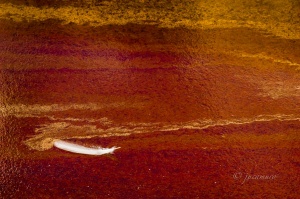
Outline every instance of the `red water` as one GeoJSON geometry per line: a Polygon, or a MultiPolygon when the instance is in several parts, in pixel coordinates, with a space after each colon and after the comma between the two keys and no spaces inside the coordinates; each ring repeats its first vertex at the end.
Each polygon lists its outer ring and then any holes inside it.
{"type": "MultiPolygon", "coordinates": [[[[53,34],[37,24],[35,28],[41,31],[34,37],[34,28],[26,30],[18,26],[6,24],[7,30],[1,30],[2,37],[0,82],[1,100],[0,145],[1,149],[0,168],[0,198],[183,198],[299,198],[300,170],[299,132],[300,126],[299,74],[292,67],[255,58],[251,61],[225,54],[216,41],[235,41],[228,46],[243,46],[247,52],[260,46],[258,41],[266,42],[263,50],[276,54],[278,49],[282,49],[283,55],[294,52],[289,48],[292,41],[288,41],[256,34],[249,30],[225,30],[193,31],[181,29],[167,30],[151,27],[134,26],[132,30],[124,27],[107,27],[94,33],[78,26],[73,34],[62,28],[61,33],[53,34]],[[74,154],[49,147],[42,148],[44,138],[63,138],[80,144],[105,147],[120,146],[114,155],[96,156],[89,156],[74,154]],[[275,175],[276,179],[252,179],[245,181],[246,175],[275,175]],[[109,131],[117,134],[130,130],[131,135],[100,137],[109,131]],[[17,30],[21,31],[16,41],[12,33],[17,30]],[[159,38],[160,31],[166,32],[166,39],[159,38]],[[53,125],[64,123],[69,126],[54,128],[53,125]],[[125,32],[123,36],[113,32],[114,29],[125,32]],[[247,41],[248,35],[253,35],[257,40],[247,41]],[[32,146],[26,142],[33,138],[37,138],[32,146]],[[93,38],[101,43],[97,46],[93,46],[93,38]],[[238,33],[235,40],[231,35],[230,31],[238,33]],[[50,45],[47,50],[43,48],[44,41],[50,45]],[[137,32],[135,40],[131,34],[133,30],[137,32]],[[183,36],[182,43],[178,40],[178,35],[183,36]],[[40,151],[33,147],[37,145],[42,147],[40,151]],[[81,39],[82,32],[88,34],[81,39]],[[78,42],[77,47],[73,45],[74,40],[78,42]],[[193,44],[194,39],[200,42],[193,44]],[[94,130],[88,133],[86,129],[94,130]],[[105,30],[109,30],[106,36],[105,30]]],[[[299,46],[295,40],[295,49],[299,46]]]]}

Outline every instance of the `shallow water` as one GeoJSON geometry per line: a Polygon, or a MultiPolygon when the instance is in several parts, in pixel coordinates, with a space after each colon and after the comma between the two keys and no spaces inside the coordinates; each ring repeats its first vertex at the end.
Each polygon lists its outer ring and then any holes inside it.
{"type": "Polygon", "coordinates": [[[54,6],[51,2],[31,1],[33,7],[12,0],[12,4],[0,4],[0,21],[0,198],[181,198],[299,198],[300,170],[300,99],[299,56],[300,44],[296,17],[286,17],[285,9],[294,14],[297,6],[292,0],[283,3],[279,1],[259,4],[240,1],[225,6],[221,3],[211,7],[211,3],[194,1],[186,4],[146,1],[117,3],[112,1],[79,6],[76,2],[59,2],[54,6]],[[89,147],[120,147],[113,155],[93,156],[71,153],[53,147],[54,141],[59,139],[89,147]],[[273,179],[255,179],[255,176],[273,176],[273,179]],[[64,15],[56,15],[62,10],[70,10],[64,15]],[[143,19],[143,12],[148,13],[148,21],[143,19]],[[265,10],[273,10],[277,11],[266,15],[265,10]],[[94,18],[102,10],[105,14],[94,18]],[[252,15],[254,9],[258,12],[252,15]]]}
{"type": "MultiPolygon", "coordinates": [[[[249,79],[249,74],[245,75],[239,71],[232,75],[223,75],[221,79],[216,77],[217,73],[202,75],[199,69],[173,69],[134,70],[128,69],[108,70],[82,70],[2,71],[2,96],[1,151],[2,195],[6,198],[17,198],[21,195],[26,198],[45,198],[54,196],[59,198],[87,197],[96,199],[100,196],[116,198],[137,196],[141,198],[147,198],[149,193],[156,198],[161,196],[186,198],[195,197],[217,197],[220,191],[223,197],[240,197],[242,192],[253,192],[260,195],[258,186],[264,188],[264,193],[296,196],[291,187],[297,186],[299,170],[299,139],[300,119],[298,109],[293,109],[299,102],[283,98],[275,99],[265,96],[264,89],[258,89],[249,79]],[[53,143],[57,138],[86,146],[120,147],[113,156],[93,157],[71,153],[53,148],[53,143]],[[249,180],[244,184],[246,175],[255,174],[264,175],[278,175],[276,179],[267,181],[249,180]],[[233,177],[237,172],[242,176],[238,180],[233,177]],[[280,105],[283,99],[286,103],[284,107],[280,105]],[[261,103],[250,104],[256,101],[261,103]],[[236,188],[240,193],[235,193],[236,188]]],[[[218,70],[230,71],[235,69],[223,69],[218,66],[218,70]]],[[[264,80],[272,83],[272,77],[264,80]]],[[[293,94],[291,98],[298,97],[293,94]]]]}

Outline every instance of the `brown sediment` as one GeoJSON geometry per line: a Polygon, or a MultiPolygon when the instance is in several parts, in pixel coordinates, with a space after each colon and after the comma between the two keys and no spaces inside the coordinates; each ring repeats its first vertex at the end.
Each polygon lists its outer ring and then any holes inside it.
{"type": "MultiPolygon", "coordinates": [[[[86,125],[77,125],[70,123],[62,122],[58,122],[47,124],[35,130],[38,134],[31,138],[25,141],[26,145],[32,149],[43,151],[43,150],[47,150],[53,147],[53,143],[58,139],[85,139],[97,137],[104,137],[125,136],[155,132],[161,132],[163,135],[170,131],[201,130],[214,127],[215,126],[226,128],[227,125],[240,125],[249,124],[257,122],[287,121],[291,121],[295,122],[300,121],[300,117],[298,118],[294,116],[275,115],[273,116],[262,116],[255,118],[243,118],[228,120],[224,120],[214,121],[210,120],[185,122],[169,124],[165,123],[140,123],[118,124],[114,124],[111,122],[107,125],[102,125],[106,127],[99,128],[95,125],[87,125],[89,122],[95,122],[94,120],[84,119],[86,125]]],[[[259,146],[264,147],[266,146],[260,142],[265,141],[271,145],[275,143],[270,143],[269,139],[276,140],[281,140],[279,138],[284,139],[283,133],[277,135],[273,134],[269,136],[261,135],[252,137],[239,131],[236,135],[228,137],[224,135],[223,140],[218,137],[211,139],[210,135],[208,137],[201,135],[197,138],[190,138],[200,143],[203,141],[208,145],[213,145],[216,147],[222,147],[219,142],[225,142],[230,146],[235,145],[228,140],[234,139],[239,140],[241,146],[245,147],[249,142],[252,143],[252,147],[259,146]]],[[[287,135],[293,142],[297,143],[298,133],[294,131],[291,135],[287,135]]],[[[174,138],[169,140],[175,140],[174,138]]],[[[189,143],[185,142],[183,143],[187,144],[189,143]]],[[[294,147],[298,147],[298,143],[297,145],[294,147]]]]}
{"type": "Polygon", "coordinates": [[[297,13],[299,14],[299,5],[291,0],[286,2],[278,1],[274,2],[270,1],[262,5],[257,2],[253,3],[246,1],[235,1],[230,0],[222,2],[214,1],[177,1],[173,2],[161,1],[151,1],[150,6],[148,3],[135,1],[124,1],[121,3],[117,1],[111,1],[106,4],[93,5],[86,7],[64,6],[58,7],[38,6],[33,3],[30,5],[17,5],[6,3],[0,4],[1,8],[0,17],[9,19],[15,21],[44,21],[48,19],[54,19],[62,21],[65,24],[71,23],[80,24],[88,24],[94,26],[101,26],[109,24],[124,25],[129,23],[144,24],[156,24],[162,27],[170,28],[183,26],[196,29],[227,28],[248,27],[268,32],[277,36],[292,39],[299,39],[299,27],[296,25],[300,22],[297,13]],[[290,16],[291,12],[296,16],[290,16]],[[267,8],[270,11],[266,12],[267,8]]]}

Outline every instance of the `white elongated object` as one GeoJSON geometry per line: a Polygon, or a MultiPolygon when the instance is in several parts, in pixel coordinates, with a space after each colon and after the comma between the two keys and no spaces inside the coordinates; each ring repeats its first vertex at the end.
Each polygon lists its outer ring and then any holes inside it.
{"type": "Polygon", "coordinates": [[[112,154],[117,149],[121,148],[119,147],[114,147],[116,146],[109,148],[100,148],[102,147],[97,148],[93,148],[87,147],[81,145],[70,143],[62,140],[58,140],[54,142],[54,146],[60,149],[71,152],[75,153],[91,155],[95,155],[112,154]]]}

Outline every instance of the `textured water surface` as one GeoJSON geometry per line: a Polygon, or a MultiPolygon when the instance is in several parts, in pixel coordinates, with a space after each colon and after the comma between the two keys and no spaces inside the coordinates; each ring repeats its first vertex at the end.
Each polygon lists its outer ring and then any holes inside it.
{"type": "Polygon", "coordinates": [[[295,1],[200,1],[61,1],[14,1],[0,0],[0,198],[9,198],[229,198],[299,198],[300,170],[300,69],[299,16],[299,4],[295,1]],[[91,156],[71,153],[55,148],[53,144],[57,140],[63,140],[89,147],[120,147],[113,155],[91,156]],[[272,179],[258,179],[260,176],[272,176],[272,179]]]}

